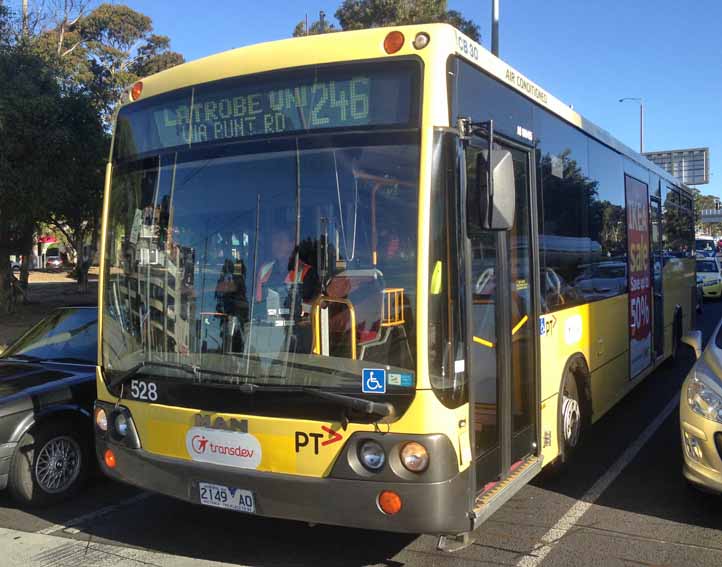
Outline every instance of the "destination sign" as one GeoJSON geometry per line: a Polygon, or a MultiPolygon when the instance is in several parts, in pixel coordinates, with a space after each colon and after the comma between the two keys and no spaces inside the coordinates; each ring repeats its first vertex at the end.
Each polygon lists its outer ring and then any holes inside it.
{"type": "Polygon", "coordinates": [[[240,78],[196,86],[129,105],[119,112],[116,134],[116,157],[125,157],[161,149],[210,142],[228,141],[251,137],[336,128],[353,128],[388,125],[410,126],[416,123],[418,93],[415,63],[398,62],[384,67],[352,66],[330,70],[284,73],[271,78],[265,75],[259,81],[240,78]]]}

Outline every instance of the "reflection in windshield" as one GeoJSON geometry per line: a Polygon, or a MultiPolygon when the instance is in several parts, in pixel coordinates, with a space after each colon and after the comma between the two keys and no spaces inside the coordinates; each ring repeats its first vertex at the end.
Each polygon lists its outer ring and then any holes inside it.
{"type": "MultiPolygon", "coordinates": [[[[144,359],[176,360],[287,384],[340,385],[329,378],[329,372],[354,376],[357,391],[362,368],[372,362],[410,370],[415,366],[414,318],[415,294],[418,146],[409,139],[384,135],[384,145],[302,147],[300,141],[267,143],[237,156],[225,149],[208,156],[199,151],[170,154],[115,167],[107,236],[104,347],[105,363],[116,369],[127,369],[144,359]]],[[[412,386],[410,372],[396,384],[412,386]]]]}
{"type": "Polygon", "coordinates": [[[89,364],[94,365],[97,361],[97,310],[93,308],[66,308],[57,310],[34,327],[3,353],[3,358],[26,358],[30,360],[56,361],[63,362],[89,364]]]}

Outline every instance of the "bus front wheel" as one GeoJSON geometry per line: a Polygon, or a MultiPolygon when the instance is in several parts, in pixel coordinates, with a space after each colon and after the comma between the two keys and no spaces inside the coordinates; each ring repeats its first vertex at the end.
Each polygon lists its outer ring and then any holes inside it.
{"type": "Polygon", "coordinates": [[[577,381],[573,373],[567,372],[565,376],[564,385],[562,390],[561,409],[561,417],[560,422],[562,430],[562,439],[564,447],[564,460],[568,460],[578,445],[581,436],[583,421],[582,412],[582,408],[577,381]]]}

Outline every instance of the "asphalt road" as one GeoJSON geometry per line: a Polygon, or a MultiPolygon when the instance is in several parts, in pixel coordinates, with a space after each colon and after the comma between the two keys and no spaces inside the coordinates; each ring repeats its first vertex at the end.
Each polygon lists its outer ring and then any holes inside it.
{"type": "MultiPolygon", "coordinates": [[[[265,519],[195,506],[122,486],[100,478],[74,503],[42,511],[24,511],[17,509],[0,493],[0,527],[19,531],[0,535],[10,541],[7,550],[24,543],[24,562],[53,567],[93,565],[201,565],[201,560],[252,566],[402,566],[455,567],[489,565],[686,565],[718,567],[722,562],[722,497],[703,494],[687,486],[681,474],[682,461],[676,401],[682,380],[694,360],[689,352],[675,365],[665,364],[588,431],[572,465],[561,471],[544,472],[474,532],[475,543],[454,555],[437,551],[435,537],[400,535],[265,519]],[[28,532],[45,534],[43,539],[28,532]]],[[[722,314],[722,303],[707,303],[699,325],[707,339],[722,314]]]]}

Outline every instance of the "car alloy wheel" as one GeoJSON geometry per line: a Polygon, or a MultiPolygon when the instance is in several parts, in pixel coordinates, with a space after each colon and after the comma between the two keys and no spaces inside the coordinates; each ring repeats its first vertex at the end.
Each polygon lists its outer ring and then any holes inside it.
{"type": "Polygon", "coordinates": [[[77,479],[81,469],[82,453],[80,447],[74,438],[66,436],[51,438],[40,450],[35,465],[35,476],[39,487],[48,494],[58,494],[68,489],[77,479]]]}

